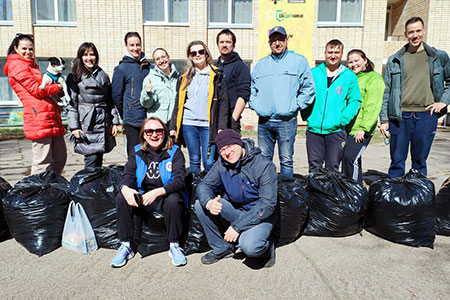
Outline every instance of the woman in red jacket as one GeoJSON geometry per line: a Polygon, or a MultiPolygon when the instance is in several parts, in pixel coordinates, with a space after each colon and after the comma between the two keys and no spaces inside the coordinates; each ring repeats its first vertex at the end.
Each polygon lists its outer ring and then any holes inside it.
{"type": "Polygon", "coordinates": [[[9,47],[7,61],[4,68],[4,73],[8,76],[11,86],[23,104],[24,116],[24,133],[26,138],[32,140],[32,165],[31,174],[36,174],[45,171],[52,170],[57,173],[61,174],[65,164],[67,156],[66,147],[64,139],[64,128],[62,123],[59,109],[50,97],[59,93],[62,88],[60,84],[49,84],[42,90],[38,87],[42,82],[42,75],[34,59],[34,43],[32,35],[17,34],[9,47]]]}

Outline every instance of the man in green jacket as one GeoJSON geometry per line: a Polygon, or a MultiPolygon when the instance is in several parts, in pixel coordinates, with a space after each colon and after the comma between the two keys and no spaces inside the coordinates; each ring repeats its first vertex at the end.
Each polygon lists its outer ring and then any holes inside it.
{"type": "Polygon", "coordinates": [[[430,151],[436,130],[438,117],[446,113],[446,108],[450,101],[450,68],[448,54],[429,46],[422,41],[425,34],[424,23],[420,17],[412,17],[405,23],[405,33],[408,43],[388,59],[383,76],[386,87],[384,92],[382,108],[380,114],[380,130],[385,137],[390,136],[390,150],[391,162],[388,173],[391,178],[404,176],[405,172],[405,162],[410,148],[411,153],[412,167],[427,176],[427,169],[426,160],[430,151]]]}
{"type": "MultiPolygon", "coordinates": [[[[325,161],[325,167],[338,172],[340,163],[342,159],[343,149],[347,134],[345,128],[357,114],[361,104],[361,97],[356,75],[349,69],[341,64],[344,46],[340,40],[331,40],[326,44],[325,53],[325,62],[318,66],[312,69],[313,76],[316,88],[316,92],[315,101],[307,119],[306,143],[309,168],[309,172],[322,168],[325,161]]],[[[302,117],[305,118],[306,114],[302,113],[302,117]]]]}

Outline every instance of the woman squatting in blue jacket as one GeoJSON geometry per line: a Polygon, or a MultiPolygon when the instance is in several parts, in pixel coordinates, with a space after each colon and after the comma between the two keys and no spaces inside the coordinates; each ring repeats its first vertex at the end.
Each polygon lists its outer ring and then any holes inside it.
{"type": "Polygon", "coordinates": [[[138,135],[139,144],[134,147],[129,155],[127,164],[125,166],[124,173],[121,184],[121,191],[116,198],[117,229],[121,245],[110,265],[117,268],[125,265],[129,259],[134,258],[134,252],[131,244],[134,232],[133,213],[137,210],[142,210],[148,213],[156,211],[164,216],[166,231],[170,243],[169,256],[175,266],[185,265],[187,261],[178,243],[183,231],[182,221],[183,201],[181,194],[185,187],[185,160],[183,154],[178,146],[174,145],[167,127],[163,121],[156,117],[152,117],[143,121],[138,135]]]}

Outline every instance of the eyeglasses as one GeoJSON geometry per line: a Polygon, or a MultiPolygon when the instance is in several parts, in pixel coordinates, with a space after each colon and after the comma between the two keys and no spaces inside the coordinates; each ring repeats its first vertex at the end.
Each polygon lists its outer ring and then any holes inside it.
{"type": "Polygon", "coordinates": [[[235,148],[233,147],[237,144],[231,144],[226,146],[225,146],[220,149],[219,151],[220,155],[224,155],[229,151],[233,149],[235,148]]]}
{"type": "Polygon", "coordinates": [[[152,136],[154,132],[155,134],[156,132],[156,135],[160,136],[164,134],[164,130],[163,128],[159,128],[157,129],[145,129],[144,132],[147,136],[152,136]]]}
{"type": "Polygon", "coordinates": [[[206,54],[206,50],[204,49],[200,49],[202,50],[194,51],[189,52],[189,56],[191,57],[195,57],[195,56],[199,55],[201,56],[206,54]]]}
{"type": "Polygon", "coordinates": [[[271,43],[275,43],[276,41],[283,42],[287,39],[286,38],[285,36],[277,36],[279,37],[274,37],[269,39],[270,44],[271,43]]]}

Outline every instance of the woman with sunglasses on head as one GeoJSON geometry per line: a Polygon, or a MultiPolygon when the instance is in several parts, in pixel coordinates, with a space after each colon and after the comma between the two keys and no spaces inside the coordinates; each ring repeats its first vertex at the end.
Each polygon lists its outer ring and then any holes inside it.
{"type": "Polygon", "coordinates": [[[75,144],[74,149],[75,152],[84,155],[84,164],[85,168],[92,167],[101,167],[104,153],[110,152],[116,145],[115,137],[119,123],[119,118],[111,98],[111,85],[109,77],[98,65],[99,61],[99,55],[94,43],[84,42],[78,49],[76,58],[73,62],[72,69],[72,73],[68,75],[67,82],[71,100],[68,106],[68,125],[73,135],[75,144]]]}
{"type": "Polygon", "coordinates": [[[51,170],[59,174],[61,174],[65,165],[67,157],[66,147],[64,139],[64,128],[61,118],[59,109],[50,96],[57,95],[62,89],[62,85],[58,84],[47,84],[43,90],[39,88],[42,82],[43,77],[34,58],[34,41],[32,35],[22,34],[17,34],[8,49],[7,56],[7,61],[4,68],[4,73],[8,76],[10,84],[23,105],[23,123],[24,133],[26,138],[32,140],[32,163],[31,174],[35,174],[51,170]]]}
{"type": "Polygon", "coordinates": [[[381,110],[382,100],[385,86],[382,76],[374,71],[374,64],[368,59],[363,51],[358,49],[353,49],[347,53],[347,62],[348,66],[357,76],[362,99],[362,103],[359,111],[357,115],[347,127],[349,133],[345,144],[342,165],[342,171],[345,176],[353,179],[362,184],[362,155],[369,143],[377,126],[378,116],[381,110]]]}
{"type": "Polygon", "coordinates": [[[134,147],[138,142],[139,129],[143,120],[146,118],[146,109],[140,103],[140,98],[143,80],[149,74],[150,66],[146,59],[145,54],[141,51],[142,47],[142,42],[139,33],[135,32],[128,32],[125,36],[124,40],[126,49],[126,53],[114,70],[112,81],[112,95],[113,101],[122,119],[126,138],[127,150],[129,156],[134,147]]]}
{"type": "Polygon", "coordinates": [[[187,145],[190,164],[190,171],[194,173],[200,172],[200,162],[202,158],[204,170],[208,171],[214,163],[216,154],[214,141],[218,131],[227,128],[227,123],[229,111],[229,101],[222,70],[212,64],[212,56],[206,45],[201,41],[192,41],[187,48],[187,64],[182,75],[179,80],[177,86],[177,93],[173,115],[170,123],[171,135],[175,135],[175,142],[187,145]]]}
{"type": "Polygon", "coordinates": [[[173,143],[166,125],[160,118],[152,117],[144,120],[139,132],[139,142],[129,155],[121,183],[121,191],[116,198],[116,206],[118,237],[122,243],[110,265],[117,268],[123,266],[135,255],[131,244],[134,232],[133,213],[138,210],[150,213],[156,211],[164,215],[167,235],[170,243],[169,256],[175,266],[186,265],[186,259],[179,245],[179,240],[183,232],[182,223],[183,201],[181,193],[185,187],[185,161],[181,149],[173,143]]]}

